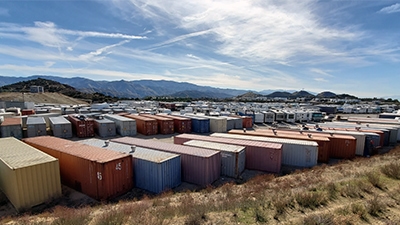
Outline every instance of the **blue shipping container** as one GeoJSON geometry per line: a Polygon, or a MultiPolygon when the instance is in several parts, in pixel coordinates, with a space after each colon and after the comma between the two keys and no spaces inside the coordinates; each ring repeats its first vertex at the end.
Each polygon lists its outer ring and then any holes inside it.
{"type": "Polygon", "coordinates": [[[192,120],[192,132],[199,133],[210,133],[210,119],[206,118],[199,117],[188,115],[184,115],[184,117],[191,118],[192,120]]]}

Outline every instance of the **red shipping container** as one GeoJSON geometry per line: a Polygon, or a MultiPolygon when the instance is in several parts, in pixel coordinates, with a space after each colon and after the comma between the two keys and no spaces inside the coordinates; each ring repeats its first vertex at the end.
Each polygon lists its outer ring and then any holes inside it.
{"type": "Polygon", "coordinates": [[[174,144],[182,144],[188,141],[193,140],[199,140],[213,142],[228,144],[244,146],[246,147],[245,153],[246,157],[246,161],[245,165],[246,169],[256,170],[276,173],[280,173],[282,158],[282,144],[272,143],[257,141],[242,140],[226,138],[220,138],[201,135],[187,134],[182,134],[174,137],[174,144]]]}
{"type": "Polygon", "coordinates": [[[92,118],[88,118],[82,115],[71,114],[69,115],[68,116],[68,120],[71,122],[73,130],[75,135],[80,138],[89,137],[94,137],[95,133],[94,132],[94,121],[92,118]]]}
{"type": "Polygon", "coordinates": [[[133,168],[131,155],[91,146],[56,137],[48,136],[40,136],[23,139],[23,141],[32,146],[58,159],[60,167],[60,171],[62,183],[93,198],[100,200],[106,200],[126,193],[133,188],[133,168]]]}
{"type": "Polygon", "coordinates": [[[131,137],[123,137],[121,138],[112,139],[111,142],[114,142],[158,150],[161,151],[168,152],[180,155],[181,159],[181,163],[182,179],[183,181],[199,185],[204,186],[211,184],[215,181],[220,177],[221,169],[221,156],[220,152],[212,150],[193,147],[172,144],[159,141],[149,140],[140,139],[131,137]]]}
{"type": "Polygon", "coordinates": [[[174,123],[174,128],[175,132],[180,133],[191,133],[192,121],[190,118],[178,117],[180,116],[174,116],[162,114],[158,114],[158,116],[161,116],[167,118],[173,119],[174,123]]]}
{"type": "Polygon", "coordinates": [[[159,116],[147,114],[140,114],[140,116],[142,116],[157,120],[158,126],[158,133],[161,134],[173,134],[174,132],[174,122],[172,119],[159,116]]]}
{"type": "Polygon", "coordinates": [[[330,141],[328,138],[324,137],[306,136],[300,135],[282,134],[277,132],[277,133],[272,135],[272,134],[265,133],[252,131],[248,131],[244,132],[243,130],[231,130],[227,133],[247,135],[262,136],[280,138],[288,138],[292,139],[303,140],[314,141],[318,143],[318,162],[327,163],[329,162],[330,152],[329,153],[330,147],[330,141]]]}
{"type": "Polygon", "coordinates": [[[22,111],[21,109],[21,114],[22,116],[27,115],[31,115],[35,114],[35,111],[32,109],[23,109],[22,111]]]}
{"type": "Polygon", "coordinates": [[[231,117],[238,117],[242,118],[242,127],[245,128],[253,128],[253,124],[252,117],[248,116],[243,116],[231,115],[231,117]]]}
{"type": "Polygon", "coordinates": [[[137,132],[144,135],[154,135],[158,134],[158,124],[157,120],[150,118],[132,114],[127,114],[129,115],[123,115],[123,116],[128,118],[135,119],[136,120],[137,132]]]}

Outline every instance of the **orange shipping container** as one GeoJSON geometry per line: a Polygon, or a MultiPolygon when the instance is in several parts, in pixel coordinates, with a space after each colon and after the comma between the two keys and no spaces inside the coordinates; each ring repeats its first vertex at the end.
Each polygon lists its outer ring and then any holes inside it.
{"type": "Polygon", "coordinates": [[[51,136],[41,136],[23,139],[24,142],[56,158],[59,159],[61,179],[62,183],[93,198],[100,200],[106,200],[124,194],[133,188],[133,169],[131,155],[91,146],[51,136]]]}
{"type": "Polygon", "coordinates": [[[140,116],[142,116],[150,118],[157,120],[158,126],[158,133],[161,134],[173,134],[174,132],[174,122],[172,119],[159,116],[147,114],[140,114],[140,116]]]}
{"type": "Polygon", "coordinates": [[[161,116],[167,118],[173,119],[174,123],[174,131],[180,133],[191,133],[192,122],[190,118],[186,118],[177,116],[166,115],[162,114],[158,114],[158,116],[161,116]]]}
{"type": "Polygon", "coordinates": [[[327,163],[329,162],[330,152],[330,142],[329,138],[324,137],[310,136],[305,136],[297,134],[286,134],[278,132],[274,133],[257,132],[253,131],[248,131],[244,132],[243,130],[231,130],[227,133],[235,134],[250,135],[257,136],[261,136],[279,138],[288,138],[292,139],[303,140],[314,141],[318,143],[318,162],[327,163]]]}
{"type": "Polygon", "coordinates": [[[130,114],[128,115],[122,115],[122,116],[136,120],[137,132],[144,135],[156,135],[158,132],[158,125],[157,120],[150,118],[142,116],[130,114]]]}

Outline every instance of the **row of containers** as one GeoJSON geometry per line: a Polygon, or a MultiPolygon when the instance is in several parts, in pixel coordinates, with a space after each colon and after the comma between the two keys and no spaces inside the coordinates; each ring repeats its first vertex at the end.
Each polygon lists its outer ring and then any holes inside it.
{"type": "Polygon", "coordinates": [[[65,116],[61,116],[58,114],[51,113],[49,114],[34,114],[22,117],[10,117],[4,118],[0,126],[1,137],[14,137],[20,139],[24,137],[31,137],[49,135],[64,138],[71,138],[74,136],[81,138],[93,137],[97,135],[104,138],[109,137],[115,137],[116,135],[125,136],[134,136],[138,133],[145,135],[183,133],[189,133],[193,132],[198,133],[223,132],[233,129],[252,128],[251,118],[238,116],[226,117],[212,117],[192,115],[181,116],[160,114],[156,115],[144,114],[139,115],[123,113],[119,115],[114,114],[94,115],[72,114],[65,116]],[[22,132],[26,129],[26,133],[22,132]]]}
{"type": "Polygon", "coordinates": [[[239,178],[245,169],[274,173],[280,173],[282,165],[298,168],[307,168],[315,166],[320,162],[328,163],[330,158],[351,159],[357,155],[364,156],[372,154],[374,149],[379,148],[386,135],[389,137],[388,145],[392,143],[390,137],[398,136],[399,125],[394,124],[368,123],[368,129],[359,128],[361,122],[337,122],[337,128],[327,122],[318,124],[319,130],[313,130],[310,123],[308,130],[258,130],[254,131],[232,130],[227,133],[214,133],[210,135],[181,134],[174,137],[174,144],[131,137],[122,137],[104,141],[99,139],[83,139],[77,142],[52,136],[41,136],[26,138],[21,141],[14,138],[0,138],[0,188],[19,212],[60,196],[62,183],[95,199],[101,200],[110,199],[124,194],[136,187],[155,193],[159,193],[179,186],[182,181],[205,187],[213,183],[221,176],[239,178]],[[353,129],[347,127],[355,124],[359,127],[353,129]]]}

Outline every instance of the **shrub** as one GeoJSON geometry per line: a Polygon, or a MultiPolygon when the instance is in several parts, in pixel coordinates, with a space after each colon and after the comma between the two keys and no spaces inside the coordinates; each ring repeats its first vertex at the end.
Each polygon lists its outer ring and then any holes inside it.
{"type": "Polygon", "coordinates": [[[334,216],[333,215],[328,213],[323,213],[325,214],[311,215],[304,218],[303,223],[305,225],[318,225],[322,224],[327,225],[332,225],[336,224],[334,220],[334,216]]]}
{"type": "Polygon", "coordinates": [[[73,209],[65,207],[59,206],[54,209],[53,215],[54,214],[56,218],[51,224],[54,225],[76,225],[85,224],[89,222],[90,220],[90,208],[73,209]]]}
{"type": "Polygon", "coordinates": [[[387,205],[381,201],[381,200],[377,194],[374,198],[368,201],[368,213],[373,216],[376,217],[380,217],[380,216],[386,209],[387,205]]]}
{"type": "Polygon", "coordinates": [[[328,198],[326,193],[322,191],[309,191],[305,192],[301,192],[296,194],[295,198],[298,204],[302,207],[307,208],[314,209],[322,205],[326,205],[328,202],[328,198]]]}
{"type": "Polygon", "coordinates": [[[391,163],[382,167],[381,169],[382,173],[383,173],[387,176],[391,178],[400,180],[400,163],[398,162],[394,162],[392,163],[391,163]]]}
{"type": "Polygon", "coordinates": [[[368,180],[373,186],[378,188],[382,190],[384,189],[384,184],[381,178],[379,173],[377,172],[370,172],[366,173],[366,175],[368,180]]]}

